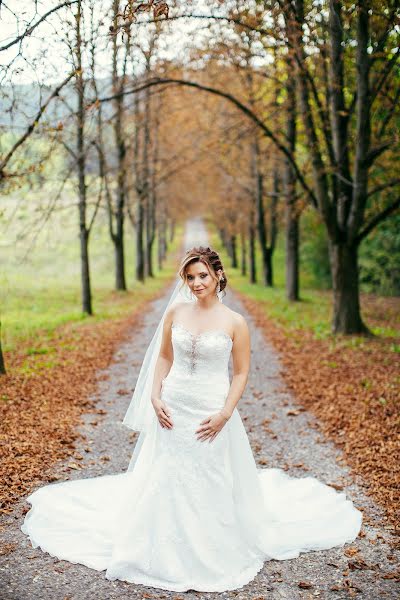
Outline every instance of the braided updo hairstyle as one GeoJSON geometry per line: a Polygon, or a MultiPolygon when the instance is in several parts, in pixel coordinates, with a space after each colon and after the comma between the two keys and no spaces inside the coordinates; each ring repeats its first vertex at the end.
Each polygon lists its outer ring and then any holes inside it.
{"type": "Polygon", "coordinates": [[[200,247],[194,247],[188,250],[182,260],[180,265],[179,274],[185,283],[186,281],[186,271],[188,266],[196,262],[201,262],[208,266],[211,274],[216,281],[219,282],[220,287],[220,292],[224,290],[227,284],[227,278],[225,274],[223,266],[218,253],[209,247],[198,246],[200,247]],[[221,276],[221,280],[219,281],[217,271],[221,269],[222,271],[221,276]]]}

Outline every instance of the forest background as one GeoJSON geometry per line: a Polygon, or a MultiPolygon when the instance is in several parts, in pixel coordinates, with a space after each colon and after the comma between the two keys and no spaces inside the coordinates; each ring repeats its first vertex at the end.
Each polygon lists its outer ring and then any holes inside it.
{"type": "Polygon", "coordinates": [[[126,327],[170,281],[177,269],[176,258],[182,250],[182,231],[187,218],[197,216],[206,220],[213,245],[222,252],[230,282],[283,356],[286,377],[300,401],[320,418],[325,432],[343,448],[347,458],[385,508],[393,524],[399,480],[398,452],[399,410],[400,179],[398,173],[400,117],[399,14],[398,2],[322,0],[131,2],[120,0],[21,0],[17,7],[0,2],[0,107],[0,373],[6,490],[2,509],[33,484],[43,464],[66,452],[59,438],[71,440],[73,423],[85,406],[75,398],[71,387],[111,359],[111,352],[126,327]],[[58,404],[48,402],[58,376],[60,384],[58,404]],[[55,412],[64,424],[62,433],[51,425],[55,412]]]}

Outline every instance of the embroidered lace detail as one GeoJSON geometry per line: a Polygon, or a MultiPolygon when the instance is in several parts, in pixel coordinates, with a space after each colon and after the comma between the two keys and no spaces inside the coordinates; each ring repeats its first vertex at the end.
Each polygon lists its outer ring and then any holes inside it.
{"type": "Polygon", "coordinates": [[[200,379],[208,384],[214,380],[217,384],[226,383],[229,377],[228,372],[229,359],[233,345],[233,341],[229,334],[221,329],[213,330],[208,330],[195,335],[179,323],[173,323],[172,328],[172,342],[174,354],[174,359],[172,367],[166,379],[171,380],[179,377],[184,379],[191,378],[200,379]]]}
{"type": "Polygon", "coordinates": [[[229,340],[233,341],[229,334],[225,331],[222,329],[216,329],[208,330],[195,334],[189,330],[179,323],[173,323],[171,328],[180,328],[190,336],[196,338],[208,335],[222,335],[229,339],[229,340]]]}
{"type": "Polygon", "coordinates": [[[197,338],[193,337],[191,341],[190,363],[190,373],[193,374],[194,372],[196,361],[196,346],[197,338]]]}

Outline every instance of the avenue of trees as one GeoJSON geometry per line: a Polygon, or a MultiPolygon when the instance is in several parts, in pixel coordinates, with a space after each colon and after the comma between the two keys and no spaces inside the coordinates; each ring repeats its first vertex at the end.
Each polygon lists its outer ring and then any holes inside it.
{"type": "MultiPolygon", "coordinates": [[[[398,272],[400,181],[396,167],[399,150],[400,113],[399,28],[400,10],[396,1],[291,0],[190,3],[77,0],[62,2],[32,2],[28,11],[0,7],[0,17],[14,21],[15,35],[0,42],[3,120],[0,139],[0,187],[3,196],[46,185],[46,174],[56,166],[60,189],[53,191],[45,212],[57,209],[58,198],[67,182],[73,182],[76,193],[69,208],[79,212],[82,312],[93,314],[89,241],[99,211],[106,212],[114,256],[115,289],[127,290],[124,236],[135,236],[135,278],[142,282],[154,275],[155,264],[162,267],[176,224],[191,214],[211,214],[234,267],[239,267],[251,282],[261,281],[265,286],[274,286],[274,253],[279,235],[285,238],[287,300],[300,300],[300,235],[302,220],[307,217],[306,241],[315,251],[315,261],[326,262],[333,295],[332,333],[371,334],[360,309],[360,249],[368,240],[367,280],[380,282],[379,269],[391,264],[388,276],[393,294],[398,272]],[[258,273],[256,256],[261,255],[262,272],[258,273]],[[321,241],[327,255],[319,253],[321,241]]],[[[0,371],[4,369],[0,349],[0,371]]]]}

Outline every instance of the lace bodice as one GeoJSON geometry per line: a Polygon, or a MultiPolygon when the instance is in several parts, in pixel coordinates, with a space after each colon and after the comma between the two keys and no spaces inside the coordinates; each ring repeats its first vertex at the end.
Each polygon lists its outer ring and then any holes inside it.
{"type": "Polygon", "coordinates": [[[207,381],[212,380],[225,381],[229,376],[228,368],[233,342],[230,336],[222,330],[211,330],[203,332],[199,334],[194,334],[179,323],[173,323],[172,328],[172,341],[174,356],[173,364],[170,371],[169,376],[188,377],[207,381]]]}

